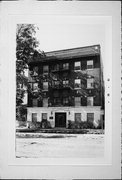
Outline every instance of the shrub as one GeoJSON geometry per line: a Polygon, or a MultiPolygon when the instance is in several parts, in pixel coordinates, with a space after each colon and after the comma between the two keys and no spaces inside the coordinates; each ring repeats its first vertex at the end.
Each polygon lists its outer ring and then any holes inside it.
{"type": "Polygon", "coordinates": [[[79,122],[68,120],[68,129],[94,129],[95,127],[92,122],[83,121],[79,122]]]}
{"type": "Polygon", "coordinates": [[[49,121],[47,120],[42,120],[41,123],[41,128],[45,129],[46,127],[46,129],[51,128],[51,125],[49,121]]]}
{"type": "Polygon", "coordinates": [[[99,123],[97,127],[97,129],[104,129],[104,122],[102,120],[98,120],[98,124],[99,123]]]}

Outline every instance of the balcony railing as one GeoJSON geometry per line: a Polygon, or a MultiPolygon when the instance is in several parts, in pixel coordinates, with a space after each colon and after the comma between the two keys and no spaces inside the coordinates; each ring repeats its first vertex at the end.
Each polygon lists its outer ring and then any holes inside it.
{"type": "Polygon", "coordinates": [[[54,84],[51,86],[53,89],[63,89],[68,88],[73,89],[73,87],[69,84],[56,84],[58,85],[54,84]]]}
{"type": "Polygon", "coordinates": [[[52,69],[52,70],[50,71],[54,73],[55,72],[59,72],[62,71],[60,72],[65,71],[69,71],[70,70],[69,66],[64,66],[66,67],[57,67],[52,69]]]}

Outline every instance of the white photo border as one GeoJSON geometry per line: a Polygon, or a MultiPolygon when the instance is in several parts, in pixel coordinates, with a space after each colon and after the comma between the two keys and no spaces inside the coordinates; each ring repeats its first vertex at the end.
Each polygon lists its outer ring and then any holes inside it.
{"type": "MultiPolygon", "coordinates": [[[[103,9],[103,2],[99,3],[91,2],[89,3],[95,3],[96,7],[92,8],[91,12],[88,12],[86,6],[90,8],[90,4],[87,2],[78,2],[72,4],[75,9],[75,12],[67,5],[72,3],[71,2],[67,4],[50,2],[49,3],[39,2],[41,6],[34,2],[30,6],[31,12],[27,11],[25,4],[19,3],[7,3],[3,4],[2,9],[2,16],[1,22],[3,26],[1,30],[3,34],[2,40],[2,44],[3,56],[2,61],[3,69],[2,74],[9,74],[9,76],[2,76],[2,89],[7,90],[1,92],[4,93],[4,98],[2,98],[2,102],[6,105],[2,109],[2,115],[4,114],[4,117],[2,116],[2,123],[1,127],[2,131],[2,138],[4,142],[3,144],[2,151],[5,156],[3,158],[1,157],[3,164],[7,162],[6,166],[7,166],[8,175],[11,176],[8,168],[12,169],[13,168],[18,169],[18,167],[29,168],[33,168],[38,169],[40,166],[42,169],[46,166],[56,166],[56,169],[60,166],[67,167],[72,170],[73,166],[75,170],[74,175],[78,171],[79,173],[79,168],[86,171],[90,169],[95,170],[99,169],[104,169],[108,167],[108,174],[105,169],[105,175],[109,177],[110,175],[109,169],[115,168],[115,163],[117,169],[113,176],[117,177],[117,174],[119,177],[119,168],[117,162],[119,162],[120,153],[115,146],[119,147],[120,146],[118,141],[120,137],[119,138],[120,129],[119,125],[120,119],[119,112],[120,110],[118,106],[120,103],[118,96],[115,99],[115,93],[120,93],[114,86],[120,88],[118,79],[116,82],[116,78],[120,76],[116,74],[120,69],[119,64],[120,52],[119,53],[120,43],[120,39],[119,33],[117,37],[116,31],[119,32],[118,27],[119,29],[120,24],[117,18],[121,16],[117,12],[119,9],[120,3],[110,3],[105,2],[108,8],[108,12],[103,9]],[[105,56],[107,68],[105,80],[105,146],[105,157],[101,159],[73,159],[46,158],[36,159],[20,159],[15,158],[15,111],[16,73],[15,58],[16,60],[16,25],[20,23],[30,23],[37,24],[39,18],[62,18],[70,20],[74,18],[77,22],[81,23],[82,18],[89,18],[97,19],[97,23],[102,23],[105,25],[106,33],[106,52],[105,56]],[[109,12],[109,9],[114,9],[116,4],[116,13],[109,12]],[[118,159],[115,158],[115,151],[118,152],[118,159]],[[118,122],[115,120],[117,111],[118,122]],[[118,108],[113,107],[115,103],[118,108]],[[110,82],[106,81],[109,77],[110,82]],[[110,97],[106,96],[109,92],[110,97]],[[19,10],[23,7],[23,11],[19,10]],[[118,63],[115,63],[116,58],[118,63]],[[84,11],[82,6],[86,9],[84,11]],[[7,47],[7,53],[5,52],[7,47]],[[108,87],[109,85],[109,91],[107,87],[108,87]],[[79,167],[76,169],[77,165],[79,167]],[[117,20],[117,23],[114,21],[117,20]],[[47,7],[49,8],[47,11],[47,7]]],[[[88,174],[83,173],[79,175],[82,177],[91,178],[88,174]]],[[[99,176],[99,174],[94,176],[91,172],[94,178],[99,176]]],[[[72,175],[75,178],[79,178],[76,176],[72,175]]],[[[59,173],[61,179],[62,174],[59,173]]],[[[4,177],[5,175],[5,168],[4,170],[4,177]]],[[[50,177],[53,178],[52,174],[50,177]]],[[[24,171],[25,175],[27,173],[24,171]]]]}

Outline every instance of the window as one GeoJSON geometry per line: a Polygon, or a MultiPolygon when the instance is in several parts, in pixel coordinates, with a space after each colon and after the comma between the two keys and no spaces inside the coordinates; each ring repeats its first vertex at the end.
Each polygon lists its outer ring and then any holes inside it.
{"type": "Polygon", "coordinates": [[[48,82],[43,82],[43,90],[46,90],[47,92],[48,88],[48,82]]]}
{"type": "Polygon", "coordinates": [[[69,81],[68,80],[64,80],[63,83],[63,87],[67,87],[69,85],[69,81]]]}
{"type": "Polygon", "coordinates": [[[17,84],[17,88],[19,89],[23,89],[23,84],[21,83],[19,84],[17,84]]]}
{"type": "Polygon", "coordinates": [[[93,60],[89,60],[88,62],[87,60],[87,69],[93,69],[93,60]]]}
{"type": "Polygon", "coordinates": [[[60,82],[58,81],[53,81],[52,84],[53,87],[57,87],[58,88],[60,84],[60,82]]]}
{"type": "Polygon", "coordinates": [[[33,75],[36,76],[38,75],[38,67],[37,66],[33,68],[33,75]]]}
{"type": "Polygon", "coordinates": [[[53,94],[54,97],[59,97],[59,91],[57,90],[58,91],[54,91],[53,94]]]}
{"type": "Polygon", "coordinates": [[[93,97],[87,97],[87,106],[93,106],[93,97]]]}
{"type": "Polygon", "coordinates": [[[63,69],[69,69],[69,63],[64,63],[63,65],[63,69]]]}
{"type": "Polygon", "coordinates": [[[75,97],[75,106],[81,106],[81,97],[75,97]]]}
{"type": "Polygon", "coordinates": [[[65,78],[68,78],[68,72],[66,72],[64,71],[62,75],[64,79],[65,78]]]}
{"type": "Polygon", "coordinates": [[[75,79],[74,89],[75,88],[81,88],[81,79],[75,79]]]}
{"type": "Polygon", "coordinates": [[[38,83],[33,83],[33,90],[34,92],[38,92],[38,83]]]}
{"type": "Polygon", "coordinates": [[[94,119],[94,113],[87,113],[87,121],[93,123],[94,119]]]}
{"type": "Polygon", "coordinates": [[[75,122],[81,122],[81,113],[75,113],[75,122]]]}
{"type": "Polygon", "coordinates": [[[81,70],[81,62],[79,61],[77,62],[75,62],[74,66],[74,70],[81,70]]]}
{"type": "Polygon", "coordinates": [[[46,66],[43,66],[43,73],[46,74],[47,74],[49,70],[49,66],[48,65],[44,65],[46,66]]]}
{"type": "Polygon", "coordinates": [[[32,122],[37,122],[37,113],[32,113],[32,122]]]}
{"type": "Polygon", "coordinates": [[[58,71],[59,69],[59,64],[55,64],[52,68],[53,71],[58,71]]]}
{"type": "Polygon", "coordinates": [[[37,107],[38,105],[38,100],[37,99],[33,99],[32,101],[32,105],[33,107],[37,107]]]}
{"type": "Polygon", "coordinates": [[[87,79],[87,88],[93,88],[94,86],[93,81],[94,79],[92,77],[91,79],[87,79]]]}
{"type": "Polygon", "coordinates": [[[47,113],[42,113],[42,120],[47,120],[47,113]]]}
{"type": "Polygon", "coordinates": [[[64,98],[65,97],[68,97],[69,95],[69,91],[67,90],[63,90],[62,94],[64,98]]]}
{"type": "Polygon", "coordinates": [[[48,98],[44,98],[43,101],[43,107],[48,107],[48,98]]]}
{"type": "Polygon", "coordinates": [[[63,100],[63,104],[66,105],[70,102],[69,101],[68,97],[64,97],[63,100]]]}
{"type": "Polygon", "coordinates": [[[57,105],[61,104],[61,99],[57,97],[55,98],[54,99],[54,104],[57,105]]]}

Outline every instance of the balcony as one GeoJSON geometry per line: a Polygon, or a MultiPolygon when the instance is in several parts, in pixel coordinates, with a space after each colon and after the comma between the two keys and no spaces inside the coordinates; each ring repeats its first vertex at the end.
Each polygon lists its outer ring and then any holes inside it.
{"type": "Polygon", "coordinates": [[[51,86],[53,90],[54,89],[65,89],[69,88],[70,89],[74,89],[70,86],[69,82],[68,84],[64,84],[60,83],[61,84],[54,84],[51,86]]]}
{"type": "Polygon", "coordinates": [[[61,87],[61,85],[59,84],[55,85],[57,84],[53,84],[51,87],[54,89],[60,89],[61,87]]]}
{"type": "Polygon", "coordinates": [[[69,71],[70,70],[69,65],[68,63],[64,63],[63,65],[57,65],[53,67],[51,71],[52,73],[65,71],[69,71]]]}

